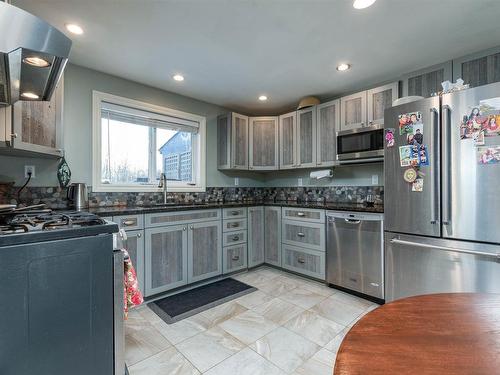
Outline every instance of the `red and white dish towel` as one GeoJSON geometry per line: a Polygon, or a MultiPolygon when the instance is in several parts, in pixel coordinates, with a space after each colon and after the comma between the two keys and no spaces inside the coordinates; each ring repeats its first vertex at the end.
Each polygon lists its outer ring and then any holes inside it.
{"type": "Polygon", "coordinates": [[[124,316],[127,320],[128,312],[128,308],[139,305],[143,303],[143,296],[139,288],[136,272],[127,251],[123,248],[124,256],[124,316]]]}

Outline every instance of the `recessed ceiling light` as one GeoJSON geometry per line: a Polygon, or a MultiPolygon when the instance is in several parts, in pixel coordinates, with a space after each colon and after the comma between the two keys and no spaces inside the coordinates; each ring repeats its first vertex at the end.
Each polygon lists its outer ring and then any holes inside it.
{"type": "Polygon", "coordinates": [[[38,99],[39,97],[38,95],[32,92],[24,92],[20,95],[23,97],[29,99],[38,99]]]}
{"type": "Polygon", "coordinates": [[[357,9],[363,9],[368,7],[374,4],[376,0],[354,0],[353,5],[354,8],[357,9]]]}
{"type": "Polygon", "coordinates": [[[39,57],[33,56],[31,57],[27,57],[23,59],[23,62],[29,65],[37,67],[46,67],[50,66],[50,63],[44,59],[39,57]]]}
{"type": "Polygon", "coordinates": [[[263,95],[262,95],[258,97],[258,100],[261,101],[265,101],[269,98],[267,96],[263,95]]]}
{"type": "Polygon", "coordinates": [[[65,24],[66,29],[70,32],[74,34],[79,35],[83,34],[84,31],[83,30],[79,25],[70,23],[66,23],[68,24],[65,24]]]}
{"type": "Polygon", "coordinates": [[[181,74],[177,74],[172,77],[175,81],[179,81],[179,82],[184,80],[184,76],[180,75],[181,74]]]}
{"type": "Polygon", "coordinates": [[[349,70],[351,66],[349,65],[351,64],[341,63],[343,64],[339,64],[336,69],[339,71],[344,71],[349,70]]]}

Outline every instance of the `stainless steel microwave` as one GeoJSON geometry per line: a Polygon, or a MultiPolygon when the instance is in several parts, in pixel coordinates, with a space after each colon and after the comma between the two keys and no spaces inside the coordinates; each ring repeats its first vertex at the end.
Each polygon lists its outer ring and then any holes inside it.
{"type": "Polygon", "coordinates": [[[384,129],[383,125],[374,125],[356,129],[341,131],[337,133],[337,159],[340,164],[364,163],[382,161],[384,154],[384,129]]]}

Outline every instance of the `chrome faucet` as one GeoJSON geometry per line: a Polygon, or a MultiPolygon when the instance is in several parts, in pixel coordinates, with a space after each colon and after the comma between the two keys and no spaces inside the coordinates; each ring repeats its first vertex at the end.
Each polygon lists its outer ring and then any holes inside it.
{"type": "Polygon", "coordinates": [[[163,189],[163,204],[167,204],[167,178],[165,173],[161,173],[158,187],[163,189]]]}

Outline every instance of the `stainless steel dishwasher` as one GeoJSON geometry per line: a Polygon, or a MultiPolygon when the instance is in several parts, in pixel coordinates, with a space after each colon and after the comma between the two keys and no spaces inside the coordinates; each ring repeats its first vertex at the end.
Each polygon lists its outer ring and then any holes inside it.
{"type": "Polygon", "coordinates": [[[383,214],[350,212],[327,211],[327,241],[326,264],[326,279],[329,284],[363,294],[380,300],[384,300],[384,268],[383,245],[383,214]]]}

